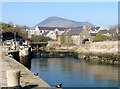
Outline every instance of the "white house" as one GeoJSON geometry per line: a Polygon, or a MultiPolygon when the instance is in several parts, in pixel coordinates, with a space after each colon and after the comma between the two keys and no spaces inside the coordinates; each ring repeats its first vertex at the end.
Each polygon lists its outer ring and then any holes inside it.
{"type": "Polygon", "coordinates": [[[64,32],[66,28],[54,27],[39,27],[40,33],[40,35],[43,35],[52,39],[57,40],[59,35],[60,35],[64,32]]]}
{"type": "Polygon", "coordinates": [[[60,34],[61,36],[62,32],[63,34],[65,30],[66,29],[68,28],[56,27],[44,27],[36,26],[35,28],[31,28],[28,30],[27,28],[28,32],[28,36],[30,39],[31,35],[42,35],[50,38],[56,40],[60,34]]]}
{"type": "Polygon", "coordinates": [[[40,31],[38,26],[35,27],[35,31],[34,35],[40,35],[40,31]]]}
{"type": "Polygon", "coordinates": [[[89,28],[89,33],[97,33],[101,30],[103,30],[105,29],[101,26],[97,26],[89,28]]]}
{"type": "Polygon", "coordinates": [[[32,38],[31,37],[35,32],[35,30],[31,29],[26,29],[26,30],[28,33],[28,38],[32,38]]]}
{"type": "Polygon", "coordinates": [[[51,38],[52,39],[56,40],[56,33],[55,35],[54,31],[50,31],[47,35],[47,37],[51,38]]]}
{"type": "Polygon", "coordinates": [[[110,36],[110,34],[109,30],[105,29],[103,30],[99,30],[101,31],[97,32],[103,35],[110,36]]]}

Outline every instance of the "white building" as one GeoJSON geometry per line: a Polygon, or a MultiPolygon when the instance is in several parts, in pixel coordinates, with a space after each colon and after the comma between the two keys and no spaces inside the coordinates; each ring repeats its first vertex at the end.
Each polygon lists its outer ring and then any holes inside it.
{"type": "Polygon", "coordinates": [[[89,28],[89,33],[97,33],[101,30],[103,30],[105,29],[101,26],[97,26],[89,28]]]}
{"type": "Polygon", "coordinates": [[[40,35],[40,31],[38,26],[35,27],[35,31],[34,35],[40,35]]]}
{"type": "Polygon", "coordinates": [[[64,34],[64,31],[68,28],[54,27],[43,27],[37,26],[34,28],[30,28],[28,31],[28,36],[30,39],[31,35],[42,35],[50,38],[56,40],[58,36],[62,34],[63,32],[64,34]]]}

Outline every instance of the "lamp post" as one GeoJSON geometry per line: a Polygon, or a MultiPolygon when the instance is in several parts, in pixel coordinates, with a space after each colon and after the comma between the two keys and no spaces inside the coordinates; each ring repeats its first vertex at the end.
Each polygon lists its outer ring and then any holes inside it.
{"type": "Polygon", "coordinates": [[[13,26],[14,34],[14,39],[15,49],[16,51],[16,34],[15,29],[16,25],[13,26]]]}

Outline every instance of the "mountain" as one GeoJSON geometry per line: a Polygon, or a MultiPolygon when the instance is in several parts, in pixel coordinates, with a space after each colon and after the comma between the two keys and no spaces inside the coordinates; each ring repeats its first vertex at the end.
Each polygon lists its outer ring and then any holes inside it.
{"type": "Polygon", "coordinates": [[[84,25],[84,24],[88,26],[89,27],[95,26],[94,25],[88,22],[81,22],[70,20],[67,19],[54,16],[50,17],[49,17],[43,21],[36,25],[39,25],[37,26],[48,27],[80,27],[84,25]]]}

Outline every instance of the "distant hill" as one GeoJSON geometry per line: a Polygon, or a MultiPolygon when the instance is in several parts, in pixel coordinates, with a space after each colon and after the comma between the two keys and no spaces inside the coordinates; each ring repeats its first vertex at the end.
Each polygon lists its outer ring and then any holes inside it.
{"type": "Polygon", "coordinates": [[[48,27],[80,27],[84,25],[84,24],[88,26],[88,27],[92,27],[95,26],[91,23],[87,22],[80,22],[72,20],[69,20],[67,19],[54,16],[50,17],[49,17],[43,21],[36,25],[39,25],[37,26],[48,27]]]}

